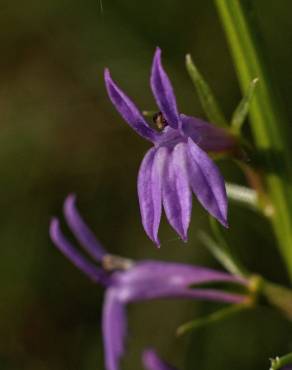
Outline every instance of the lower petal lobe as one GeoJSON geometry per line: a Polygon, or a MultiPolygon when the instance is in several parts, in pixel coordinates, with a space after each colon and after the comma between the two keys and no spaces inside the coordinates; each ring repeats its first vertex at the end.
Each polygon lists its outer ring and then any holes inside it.
{"type": "Polygon", "coordinates": [[[160,243],[157,235],[161,217],[162,201],[162,181],[168,150],[165,146],[158,148],[153,148],[148,151],[145,156],[140,167],[138,177],[138,194],[143,226],[148,236],[159,246],[160,243]]]}
{"type": "Polygon", "coordinates": [[[173,367],[160,358],[158,356],[155,351],[151,349],[148,349],[143,352],[143,364],[146,370],[175,370],[177,369],[173,367]]]}
{"type": "Polygon", "coordinates": [[[187,239],[187,232],[190,221],[191,215],[192,202],[187,170],[187,143],[179,143],[173,149],[168,159],[164,178],[163,179],[163,203],[167,218],[172,227],[173,227],[185,242],[187,239]]]}
{"type": "Polygon", "coordinates": [[[102,326],[104,343],[106,368],[108,370],[119,370],[119,363],[120,359],[124,353],[126,335],[127,333],[127,328],[126,307],[119,299],[117,288],[113,287],[106,291],[103,309],[102,322],[102,326]]]}
{"type": "Polygon", "coordinates": [[[189,180],[191,187],[197,198],[206,210],[220,222],[223,226],[228,227],[227,218],[227,198],[224,180],[219,170],[215,164],[202,149],[189,138],[188,141],[189,165],[189,180]]]}

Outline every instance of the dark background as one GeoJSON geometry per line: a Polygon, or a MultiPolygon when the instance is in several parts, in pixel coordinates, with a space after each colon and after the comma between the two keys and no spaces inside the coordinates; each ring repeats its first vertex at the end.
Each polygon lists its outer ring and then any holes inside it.
{"type": "MultiPolygon", "coordinates": [[[[92,284],[54,248],[48,237],[49,219],[54,214],[61,216],[62,201],[68,192],[77,192],[81,210],[99,238],[111,252],[135,258],[151,258],[181,261],[219,267],[197,239],[197,231],[208,227],[206,212],[195,202],[188,246],[180,242],[163,219],[161,230],[162,249],[158,251],[147,238],[141,226],[136,193],[137,171],[142,158],[149,145],[134,133],[122,120],[111,105],[105,91],[103,79],[103,67],[110,66],[113,76],[142,109],[156,109],[149,88],[149,70],[155,47],[159,45],[163,51],[163,60],[175,87],[180,108],[185,113],[205,117],[184,67],[184,55],[190,51],[216,93],[228,117],[241,97],[225,38],[213,2],[209,0],[166,0],[154,1],[118,0],[86,0],[2,1],[0,5],[0,202],[0,370],[85,370],[104,369],[100,325],[102,289],[92,284]]],[[[129,306],[130,335],[123,368],[128,370],[141,369],[140,354],[144,347],[153,346],[166,358],[182,370],[269,369],[268,358],[292,350],[292,325],[268,308],[259,308],[179,339],[173,335],[177,326],[187,320],[214,310],[217,305],[188,302],[152,302],[129,306]]],[[[231,246],[248,268],[278,282],[287,283],[284,268],[276,249],[270,225],[252,212],[231,205],[229,218],[231,227],[226,236],[231,246]]],[[[292,52],[291,1],[255,0],[255,5],[271,71],[280,89],[290,122],[292,117],[291,92],[292,87],[291,68],[292,52]]],[[[242,175],[233,165],[226,163],[222,167],[227,179],[242,182],[242,175]]]]}

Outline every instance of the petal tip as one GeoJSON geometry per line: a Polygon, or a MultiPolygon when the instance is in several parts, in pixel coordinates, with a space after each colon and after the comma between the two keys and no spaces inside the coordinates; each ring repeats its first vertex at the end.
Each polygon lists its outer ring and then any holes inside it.
{"type": "Polygon", "coordinates": [[[151,236],[151,239],[157,248],[160,249],[161,245],[159,238],[157,236],[153,238],[151,236]]]}
{"type": "Polygon", "coordinates": [[[105,67],[107,68],[104,68],[104,74],[105,78],[106,78],[110,77],[110,73],[109,68],[105,67]]]}
{"type": "Polygon", "coordinates": [[[160,47],[158,45],[155,50],[155,57],[160,57],[162,52],[160,47]]]}
{"type": "Polygon", "coordinates": [[[109,88],[113,83],[111,76],[110,71],[108,68],[105,68],[104,71],[104,78],[106,87],[109,88]]]}
{"type": "Polygon", "coordinates": [[[71,207],[74,207],[76,202],[76,198],[77,198],[75,193],[69,193],[64,202],[64,204],[63,209],[65,214],[73,208],[71,207]]]}
{"type": "Polygon", "coordinates": [[[52,217],[50,221],[49,230],[49,234],[52,241],[55,241],[57,238],[58,230],[60,226],[60,223],[58,218],[56,217],[52,217]]]}
{"type": "Polygon", "coordinates": [[[229,228],[229,224],[227,220],[223,223],[223,226],[228,229],[229,228]]]}
{"type": "Polygon", "coordinates": [[[189,242],[188,241],[188,236],[186,235],[182,235],[184,236],[181,236],[182,241],[185,243],[189,242]]]}
{"type": "Polygon", "coordinates": [[[225,217],[216,217],[216,218],[222,226],[223,226],[228,229],[229,228],[229,224],[227,218],[225,217]]]}

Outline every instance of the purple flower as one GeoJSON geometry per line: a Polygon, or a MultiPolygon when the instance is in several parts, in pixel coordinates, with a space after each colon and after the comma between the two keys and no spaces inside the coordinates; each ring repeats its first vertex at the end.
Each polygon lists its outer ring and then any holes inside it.
{"type": "Polygon", "coordinates": [[[227,199],[224,181],[216,165],[207,155],[206,151],[220,152],[233,150],[235,146],[235,138],[225,130],[193,117],[187,116],[178,112],[176,100],[171,83],[161,63],[161,50],[157,48],[153,60],[150,83],[159,111],[153,118],[161,132],[150,127],[134,103],[117,85],[111,78],[109,70],[105,69],[105,81],[108,94],[113,104],[124,119],[135,131],[154,145],[145,155],[140,168],[138,178],[138,194],[143,226],[148,236],[159,246],[160,242],[157,235],[163,206],[168,220],[171,225],[185,242],[187,238],[187,231],[190,223],[193,192],[204,208],[227,228],[227,199]]]}
{"type": "Polygon", "coordinates": [[[102,284],[106,289],[103,311],[102,321],[106,366],[108,370],[117,370],[120,357],[124,352],[124,344],[126,336],[126,315],[125,308],[128,303],[159,298],[202,299],[230,303],[242,303],[247,297],[243,295],[225,292],[219,289],[213,289],[201,287],[191,288],[191,286],[201,285],[205,283],[216,282],[230,282],[245,286],[248,282],[240,277],[202,267],[188,265],[184,264],[149,260],[138,262],[108,254],[97,240],[80,215],[75,205],[75,195],[69,195],[64,202],[64,215],[67,223],[73,234],[84,250],[95,262],[100,263],[99,268],[82,253],[65,237],[60,228],[60,224],[57,218],[52,219],[50,227],[50,237],[58,249],[76,266],[94,282],[102,284]]]}
{"type": "Polygon", "coordinates": [[[158,357],[158,356],[155,350],[151,349],[148,349],[143,352],[143,363],[146,370],[176,370],[176,368],[170,365],[158,357]]]}

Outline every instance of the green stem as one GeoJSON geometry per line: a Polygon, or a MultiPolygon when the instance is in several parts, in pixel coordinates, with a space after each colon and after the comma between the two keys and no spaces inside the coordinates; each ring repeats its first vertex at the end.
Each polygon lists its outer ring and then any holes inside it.
{"type": "Polygon", "coordinates": [[[285,366],[291,364],[292,364],[292,353],[290,353],[286,355],[281,357],[276,357],[276,358],[271,360],[271,366],[270,370],[276,370],[280,369],[285,366]]]}
{"type": "Polygon", "coordinates": [[[291,184],[292,172],[292,166],[288,164],[292,157],[287,141],[289,137],[287,121],[282,113],[279,101],[265,68],[262,52],[262,46],[258,38],[258,33],[252,12],[253,3],[248,0],[215,0],[228,39],[243,93],[247,91],[250,81],[256,77],[260,80],[250,108],[250,120],[257,148],[262,161],[268,193],[273,204],[274,212],[271,219],[278,242],[278,246],[292,281],[292,188],[291,184]]]}
{"type": "Polygon", "coordinates": [[[226,319],[232,316],[250,308],[251,307],[247,304],[237,304],[224,308],[213,313],[205,317],[202,317],[186,323],[177,328],[177,334],[178,336],[183,335],[187,332],[191,330],[197,329],[226,319]]]}

